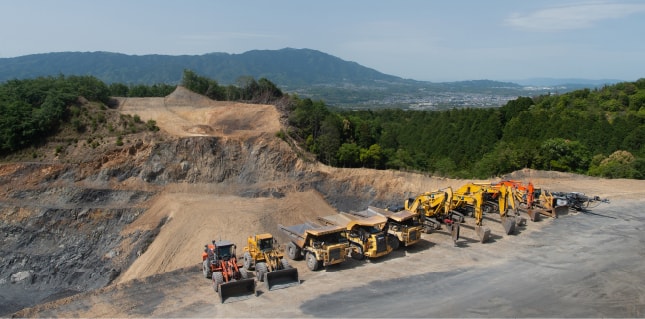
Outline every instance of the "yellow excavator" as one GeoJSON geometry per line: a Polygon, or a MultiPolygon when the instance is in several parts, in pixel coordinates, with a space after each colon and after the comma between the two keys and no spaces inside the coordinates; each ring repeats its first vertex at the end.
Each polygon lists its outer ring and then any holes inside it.
{"type": "Polygon", "coordinates": [[[256,277],[258,281],[265,283],[268,290],[274,290],[299,285],[299,281],[298,270],[289,265],[288,261],[284,256],[282,249],[272,235],[268,233],[263,233],[248,237],[246,247],[244,247],[243,266],[245,270],[255,269],[256,277]]]}
{"type": "Polygon", "coordinates": [[[524,183],[517,180],[503,180],[492,185],[495,187],[503,185],[510,187],[518,206],[528,214],[532,221],[538,221],[540,215],[548,216],[553,218],[557,218],[559,214],[565,213],[568,211],[567,200],[561,197],[557,197],[547,190],[535,187],[532,182],[524,183]]]}
{"type": "Polygon", "coordinates": [[[455,243],[459,238],[460,223],[464,221],[464,216],[460,213],[451,209],[453,193],[451,187],[423,193],[414,198],[410,198],[404,202],[404,208],[405,210],[418,215],[425,232],[430,233],[431,231],[440,229],[442,224],[448,225],[452,238],[455,243]]]}
{"type": "MultiPolygon", "coordinates": [[[[482,226],[483,214],[495,210],[499,210],[501,222],[507,235],[515,233],[516,226],[525,224],[526,220],[520,216],[515,204],[515,200],[508,186],[493,187],[489,184],[466,183],[454,192],[452,208],[466,214],[470,211],[475,218],[477,226],[482,226]],[[507,213],[511,210],[511,214],[507,213]]],[[[484,241],[480,234],[480,240],[484,241]]]]}

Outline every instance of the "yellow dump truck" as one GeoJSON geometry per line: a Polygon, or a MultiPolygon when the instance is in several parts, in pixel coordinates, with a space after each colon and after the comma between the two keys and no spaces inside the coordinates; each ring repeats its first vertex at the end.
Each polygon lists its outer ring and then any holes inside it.
{"type": "Polygon", "coordinates": [[[395,212],[380,208],[371,206],[368,206],[367,210],[359,211],[351,211],[346,213],[355,217],[365,219],[374,216],[381,216],[387,218],[386,231],[388,235],[388,243],[394,251],[402,245],[406,247],[415,244],[421,240],[421,234],[423,227],[419,222],[419,215],[406,210],[395,212]]]}
{"type": "Polygon", "coordinates": [[[349,242],[347,238],[347,232],[345,228],[340,226],[328,225],[327,226],[309,222],[290,226],[277,225],[279,229],[290,238],[290,242],[286,245],[286,251],[287,257],[293,260],[299,260],[305,257],[308,268],[313,271],[319,270],[327,266],[340,263],[345,261],[350,252],[349,242]]]}
{"type": "Polygon", "coordinates": [[[318,221],[327,225],[334,225],[344,227],[348,232],[348,239],[352,248],[351,257],[358,260],[366,258],[375,258],[384,256],[388,254],[392,251],[392,247],[388,243],[387,236],[383,230],[387,223],[387,218],[380,216],[372,216],[368,218],[358,218],[350,215],[340,213],[317,218],[318,221]]]}

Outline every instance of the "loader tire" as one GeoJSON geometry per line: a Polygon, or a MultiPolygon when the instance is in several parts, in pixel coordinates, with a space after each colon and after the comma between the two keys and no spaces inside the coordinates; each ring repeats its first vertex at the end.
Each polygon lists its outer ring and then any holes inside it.
{"type": "Polygon", "coordinates": [[[400,243],[399,238],[393,235],[389,235],[388,241],[389,245],[392,249],[392,250],[396,250],[400,247],[400,243]]]}
{"type": "Polygon", "coordinates": [[[312,271],[316,271],[320,269],[321,264],[316,258],[315,254],[311,252],[308,252],[306,256],[306,260],[308,268],[312,271]]]}
{"type": "Polygon", "coordinates": [[[251,270],[252,266],[253,268],[252,258],[249,252],[245,252],[243,258],[243,268],[245,268],[247,270],[251,270]]]}
{"type": "Polygon", "coordinates": [[[203,263],[203,274],[205,278],[210,279],[211,279],[212,275],[208,262],[208,260],[204,260],[203,263]]]}
{"type": "Polygon", "coordinates": [[[289,242],[289,243],[287,246],[287,255],[290,259],[294,260],[298,260],[300,257],[301,256],[300,249],[295,243],[291,242],[289,242]]]}
{"type": "Polygon", "coordinates": [[[284,269],[288,269],[292,268],[288,261],[286,260],[288,259],[282,258],[281,260],[282,268],[284,269]]]}
{"type": "Polygon", "coordinates": [[[215,292],[218,292],[219,288],[219,287],[224,281],[223,274],[220,272],[216,272],[212,274],[214,288],[215,292]]]}
{"type": "Polygon", "coordinates": [[[265,281],[264,280],[264,275],[268,272],[268,268],[265,262],[260,262],[256,264],[255,269],[256,275],[256,279],[261,282],[265,281]]]}
{"type": "Polygon", "coordinates": [[[239,269],[239,270],[241,278],[242,279],[248,279],[249,275],[249,274],[246,268],[243,268],[239,269]]]}

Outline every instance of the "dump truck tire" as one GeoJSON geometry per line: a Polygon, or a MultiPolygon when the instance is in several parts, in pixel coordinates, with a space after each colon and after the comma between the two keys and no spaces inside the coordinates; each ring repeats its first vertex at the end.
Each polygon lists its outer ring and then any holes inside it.
{"type": "Polygon", "coordinates": [[[300,249],[295,243],[291,242],[289,242],[289,243],[287,246],[287,255],[290,259],[294,260],[298,260],[300,257],[301,256],[300,249]]]}
{"type": "Polygon", "coordinates": [[[210,279],[211,279],[212,275],[208,262],[208,260],[204,260],[203,263],[203,274],[205,278],[210,279]]]}
{"type": "Polygon", "coordinates": [[[243,268],[248,269],[246,270],[251,270],[252,266],[253,268],[252,258],[249,252],[245,252],[243,256],[243,268]]]}
{"type": "Polygon", "coordinates": [[[400,247],[400,243],[399,239],[396,236],[392,235],[388,235],[388,240],[389,246],[393,249],[391,250],[396,250],[400,247]]]}
{"type": "Polygon", "coordinates": [[[268,268],[265,262],[260,262],[255,265],[255,267],[256,277],[258,281],[263,282],[264,280],[264,274],[268,272],[268,268]]]}
{"type": "Polygon", "coordinates": [[[320,264],[318,260],[316,258],[314,253],[310,252],[308,252],[306,256],[306,260],[308,268],[312,271],[315,271],[319,270],[320,266],[320,264]]]}
{"type": "Polygon", "coordinates": [[[352,258],[356,260],[363,260],[365,257],[362,247],[361,247],[357,245],[353,245],[351,246],[355,248],[355,250],[352,250],[351,255],[352,258]]]}

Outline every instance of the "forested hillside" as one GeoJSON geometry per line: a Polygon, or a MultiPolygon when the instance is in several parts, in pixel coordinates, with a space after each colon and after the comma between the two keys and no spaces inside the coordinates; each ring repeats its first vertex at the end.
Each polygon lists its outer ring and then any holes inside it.
{"type": "Polygon", "coordinates": [[[632,83],[624,82],[594,90],[584,89],[560,95],[544,95],[533,98],[523,97],[509,102],[501,108],[475,109],[456,109],[444,111],[413,111],[391,110],[367,111],[330,111],[322,101],[300,100],[291,115],[290,122],[294,127],[293,135],[298,136],[309,150],[317,154],[320,160],[331,165],[347,167],[370,167],[380,169],[400,169],[420,171],[441,175],[466,178],[475,177],[486,178],[524,168],[580,173],[614,178],[621,177],[643,179],[645,174],[645,78],[632,83]]]}
{"type": "MultiPolygon", "coordinates": [[[[323,102],[286,94],[268,79],[247,77],[236,85],[221,86],[215,81],[185,69],[181,84],[196,92],[217,100],[242,100],[247,102],[280,104],[290,115],[288,132],[275,132],[282,137],[291,136],[321,161],[334,166],[411,170],[446,176],[466,178],[476,177],[485,178],[524,168],[570,172],[616,178],[621,177],[643,179],[645,175],[645,79],[617,84],[593,90],[585,89],[559,95],[544,95],[533,98],[524,97],[513,100],[498,108],[471,108],[440,111],[407,111],[396,109],[353,111],[331,109],[323,102]]],[[[174,85],[128,85],[120,83],[106,84],[91,76],[61,76],[25,80],[13,80],[0,84],[0,155],[5,157],[25,149],[33,149],[65,134],[67,143],[77,142],[81,136],[90,147],[106,136],[117,137],[117,144],[125,134],[142,130],[156,130],[155,123],[143,123],[140,119],[117,116],[110,110],[111,96],[165,96],[174,90],[174,85]]]]}

